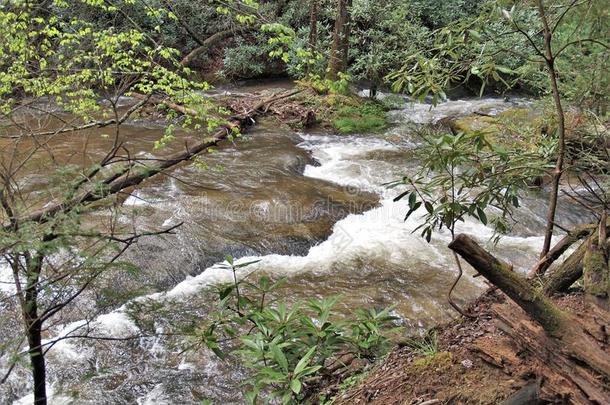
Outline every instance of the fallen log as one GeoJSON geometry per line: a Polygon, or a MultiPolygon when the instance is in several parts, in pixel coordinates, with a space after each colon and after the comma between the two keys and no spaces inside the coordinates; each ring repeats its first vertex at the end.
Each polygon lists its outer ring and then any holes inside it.
{"type": "Polygon", "coordinates": [[[199,46],[194,49],[183,58],[180,63],[181,65],[186,67],[190,65],[196,57],[203,53],[208,51],[214,46],[219,43],[227,39],[236,35],[236,33],[245,33],[247,30],[237,31],[231,29],[228,30],[220,31],[216,33],[204,40],[199,43],[199,46]]]}
{"type": "Polygon", "coordinates": [[[606,221],[605,211],[599,224],[598,235],[598,240],[589,240],[583,262],[583,278],[585,291],[589,302],[599,306],[604,309],[608,310],[608,294],[610,274],[609,273],[608,258],[606,246],[606,229],[604,225],[606,221]]]}
{"type": "Polygon", "coordinates": [[[587,249],[588,240],[585,240],[562,264],[545,278],[544,283],[543,292],[548,296],[552,295],[559,292],[565,292],[582,276],[584,255],[587,249]]]}
{"type": "Polygon", "coordinates": [[[510,339],[510,347],[514,355],[529,365],[536,373],[535,377],[541,381],[540,396],[547,403],[602,404],[610,403],[610,394],[607,387],[602,384],[603,378],[593,371],[586,365],[573,358],[566,350],[562,341],[552,338],[523,311],[512,302],[508,301],[500,304],[493,304],[492,313],[496,320],[500,323],[499,327],[510,339]]]}
{"type": "MultiPolygon", "coordinates": [[[[497,308],[496,313],[507,327],[507,333],[519,344],[521,348],[540,360],[540,364],[549,364],[574,387],[580,391],[573,394],[579,398],[578,403],[610,403],[610,391],[600,384],[600,378],[610,380],[610,356],[605,345],[601,345],[588,331],[592,327],[589,320],[562,310],[552,303],[542,292],[535,289],[528,280],[512,271],[512,266],[495,258],[469,237],[461,234],[448,246],[461,256],[483,276],[502,291],[516,304],[520,307],[527,316],[518,318],[514,308],[510,309],[510,303],[497,308]],[[535,323],[528,320],[529,316],[535,323]]],[[[606,323],[603,328],[610,328],[606,323]]]]}
{"type": "Polygon", "coordinates": [[[449,244],[450,248],[462,257],[478,272],[512,299],[548,331],[552,333],[558,330],[564,318],[564,314],[555,308],[549,300],[532,286],[530,282],[512,271],[512,266],[496,258],[483,249],[473,239],[461,233],[449,244]]]}
{"type": "MultiPolygon", "coordinates": [[[[590,240],[598,239],[598,231],[596,231],[584,241],[582,243],[565,261],[544,278],[543,287],[543,292],[548,296],[558,293],[567,291],[572,285],[582,277],[583,273],[583,264],[586,251],[590,240]]],[[[606,249],[610,249],[610,240],[606,240],[606,249]]]]}
{"type": "Polygon", "coordinates": [[[502,401],[501,405],[537,405],[541,403],[540,394],[540,388],[539,383],[535,382],[525,386],[503,402],[502,401]]]}
{"type": "Polygon", "coordinates": [[[576,227],[557,243],[528,273],[528,278],[533,278],[544,274],[549,267],[571,246],[579,240],[589,236],[595,229],[595,224],[585,224],[576,227]]]}

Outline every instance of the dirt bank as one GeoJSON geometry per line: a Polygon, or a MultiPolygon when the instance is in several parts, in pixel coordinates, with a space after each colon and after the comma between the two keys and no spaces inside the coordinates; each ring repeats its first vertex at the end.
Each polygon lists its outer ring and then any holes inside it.
{"type": "MultiPolygon", "coordinates": [[[[498,308],[513,305],[516,317],[522,317],[519,309],[502,293],[493,288],[471,305],[470,312],[476,316],[471,319],[461,319],[440,327],[423,342],[410,342],[396,347],[383,362],[375,367],[356,385],[339,394],[333,404],[399,404],[403,405],[462,404],[491,404],[586,403],[580,401],[574,387],[546,362],[526,350],[512,338],[512,331],[496,316],[498,308]]],[[[553,297],[553,302],[565,311],[587,317],[587,305],[581,292],[553,297]]],[[[600,377],[599,384],[607,392],[609,382],[600,377]]],[[[592,399],[591,403],[599,403],[592,399]]]]}

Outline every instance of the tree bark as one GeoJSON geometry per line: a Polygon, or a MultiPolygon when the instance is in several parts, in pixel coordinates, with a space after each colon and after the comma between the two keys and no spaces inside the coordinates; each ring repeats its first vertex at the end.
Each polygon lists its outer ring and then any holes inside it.
{"type": "Polygon", "coordinates": [[[551,184],[551,193],[549,199],[549,207],[547,215],[547,223],[545,231],[545,237],[542,250],[540,256],[542,258],[546,256],[550,249],[551,241],[553,233],[557,206],[560,181],[563,173],[566,146],[565,145],[565,116],[560,95],[554,56],[552,48],[552,32],[549,26],[547,15],[544,7],[543,0],[537,0],[538,10],[539,17],[543,25],[544,41],[544,59],[547,67],[547,71],[551,84],[552,94],[555,107],[558,126],[557,132],[558,140],[558,148],[556,164],[553,173],[551,184]]]}
{"type": "Polygon", "coordinates": [[[310,16],[309,26],[310,30],[309,34],[308,43],[310,50],[315,50],[317,46],[318,38],[317,24],[318,20],[318,0],[310,0],[310,16]]]}
{"type": "Polygon", "coordinates": [[[341,50],[341,61],[340,72],[346,72],[348,67],[349,47],[349,40],[351,33],[351,24],[350,13],[352,5],[352,0],[348,0],[348,3],[346,9],[346,21],[343,25],[342,35],[341,50]]]}
{"type": "Polygon", "coordinates": [[[605,211],[600,220],[597,240],[590,239],[584,256],[583,265],[583,275],[585,291],[589,301],[603,308],[607,309],[607,303],[610,276],[609,272],[608,259],[606,247],[606,229],[605,225],[607,217],[605,211]]]}
{"type": "MultiPolygon", "coordinates": [[[[462,234],[456,237],[454,241],[449,244],[449,248],[459,254],[482,275],[510,298],[520,307],[549,334],[562,342],[563,348],[570,356],[585,364],[591,369],[606,377],[610,377],[610,356],[591,336],[586,330],[586,326],[581,324],[578,318],[557,308],[551,301],[533,287],[529,281],[513,272],[511,266],[499,260],[487,252],[469,237],[462,234]]],[[[610,326],[604,324],[604,329],[610,326]]]]}
{"type": "Polygon", "coordinates": [[[224,30],[216,33],[204,40],[198,47],[193,50],[182,59],[180,63],[183,66],[188,67],[193,61],[196,57],[212,48],[213,46],[226,39],[233,36],[236,32],[232,30],[224,30]]]}
{"type": "Polygon", "coordinates": [[[550,266],[571,246],[579,240],[589,236],[594,231],[595,225],[593,224],[586,224],[577,227],[571,231],[554,246],[530,271],[528,274],[528,278],[532,278],[538,276],[543,275],[550,266]]]}
{"type": "MultiPolygon", "coordinates": [[[[610,403],[610,398],[607,387],[600,383],[600,376],[589,368],[587,364],[577,361],[568,351],[564,342],[551,338],[522,311],[511,301],[492,305],[492,313],[499,322],[498,326],[507,336],[510,341],[499,347],[496,353],[492,347],[488,355],[502,359],[497,367],[508,367],[507,373],[521,373],[522,365],[516,364],[514,369],[510,364],[504,364],[504,359],[512,357],[533,366],[537,379],[542,381],[541,394],[544,403],[597,404],[610,403]]],[[[593,346],[598,343],[589,341],[587,335],[581,335],[584,344],[593,346]]],[[[607,353],[603,353],[603,357],[608,357],[607,353]]]]}
{"type": "Polygon", "coordinates": [[[584,241],[561,265],[550,274],[548,276],[544,282],[543,292],[548,296],[560,292],[565,292],[582,276],[583,268],[583,261],[587,246],[588,241],[584,241]]]}
{"type": "MultiPolygon", "coordinates": [[[[583,274],[583,264],[585,256],[589,243],[594,240],[599,239],[599,231],[595,230],[593,234],[583,241],[579,247],[559,266],[550,273],[544,280],[543,292],[548,296],[557,293],[567,291],[583,274]]],[[[610,241],[606,240],[606,250],[608,250],[610,241]]]]}
{"type": "Polygon", "coordinates": [[[23,318],[26,330],[26,334],[29,348],[28,352],[32,369],[32,373],[34,388],[34,405],[47,405],[46,386],[46,370],[44,354],[42,344],[42,320],[38,313],[38,298],[40,274],[42,269],[42,255],[37,255],[32,258],[29,253],[25,255],[25,265],[27,282],[23,296],[22,307],[23,318]]]}
{"type": "Polygon", "coordinates": [[[41,330],[42,332],[42,323],[38,318],[36,301],[31,301],[30,305],[32,309],[28,311],[27,328],[27,335],[28,339],[30,363],[32,368],[32,372],[34,387],[34,405],[47,405],[46,386],[46,371],[45,360],[42,345],[41,330]]]}
{"type": "Polygon", "coordinates": [[[512,266],[497,259],[482,248],[473,240],[464,234],[460,234],[449,244],[449,248],[459,254],[477,271],[494,285],[499,288],[547,330],[551,333],[557,332],[565,317],[563,313],[552,304],[548,299],[535,289],[529,281],[512,271],[512,266]]]}
{"type": "Polygon", "coordinates": [[[349,27],[350,21],[349,8],[351,8],[352,0],[337,0],[337,16],[335,22],[333,34],[333,40],[330,52],[327,78],[331,80],[337,80],[338,76],[338,73],[344,71],[347,66],[347,54],[349,46],[349,35],[350,31],[349,27]]]}

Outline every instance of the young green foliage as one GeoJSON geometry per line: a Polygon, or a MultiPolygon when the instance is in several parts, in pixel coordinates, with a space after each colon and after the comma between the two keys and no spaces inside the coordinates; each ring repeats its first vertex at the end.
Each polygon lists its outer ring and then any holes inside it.
{"type": "Polygon", "coordinates": [[[512,210],[519,207],[519,192],[529,187],[537,177],[543,175],[550,167],[549,163],[553,149],[547,145],[540,145],[538,150],[533,151],[513,150],[507,149],[488,140],[488,135],[480,132],[448,134],[420,131],[422,168],[418,174],[387,184],[391,187],[406,185],[409,189],[396,197],[394,201],[407,200],[409,208],[404,220],[419,211],[420,207],[426,208],[422,218],[422,223],[416,230],[420,230],[423,237],[430,241],[434,231],[446,228],[453,232],[456,223],[468,217],[474,218],[484,224],[491,223],[499,234],[504,233],[508,230],[512,210]],[[494,216],[488,220],[488,212],[494,211],[494,216]]]}
{"type": "Polygon", "coordinates": [[[230,255],[226,259],[226,269],[233,274],[233,283],[217,287],[218,300],[217,311],[195,337],[199,343],[214,351],[219,356],[224,357],[228,354],[221,344],[229,339],[237,344],[229,349],[231,353],[238,355],[250,372],[250,376],[245,382],[245,399],[252,404],[258,403],[262,398],[275,399],[285,404],[301,403],[315,393],[310,391],[319,378],[329,372],[329,368],[344,356],[349,355],[370,359],[378,357],[389,349],[390,342],[386,335],[393,320],[390,308],[379,311],[373,309],[356,311],[354,317],[346,320],[340,318],[334,310],[335,304],[341,299],[337,297],[310,300],[289,305],[275,298],[276,292],[283,285],[283,280],[275,282],[263,275],[255,282],[246,281],[251,273],[244,276],[238,276],[239,270],[256,262],[236,264],[230,255]]]}

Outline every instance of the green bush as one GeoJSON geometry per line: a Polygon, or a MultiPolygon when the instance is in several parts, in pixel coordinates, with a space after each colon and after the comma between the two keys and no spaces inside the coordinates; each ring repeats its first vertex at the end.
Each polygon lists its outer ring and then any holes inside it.
{"type": "Polygon", "coordinates": [[[222,357],[226,354],[221,342],[229,340],[238,342],[231,351],[239,357],[250,372],[250,376],[245,382],[245,398],[250,404],[259,403],[260,396],[270,400],[279,399],[282,404],[303,403],[312,393],[312,388],[321,377],[330,373],[329,369],[341,356],[348,355],[372,360],[387,352],[391,343],[384,333],[389,331],[389,325],[395,318],[390,315],[390,308],[379,311],[373,309],[355,311],[353,319],[343,320],[332,310],[340,298],[334,297],[289,305],[274,299],[274,294],[283,282],[274,282],[264,276],[254,283],[238,279],[237,270],[252,263],[234,264],[232,257],[227,257],[227,271],[232,271],[234,282],[217,288],[219,310],[211,315],[212,321],[199,331],[199,341],[222,357]]]}

